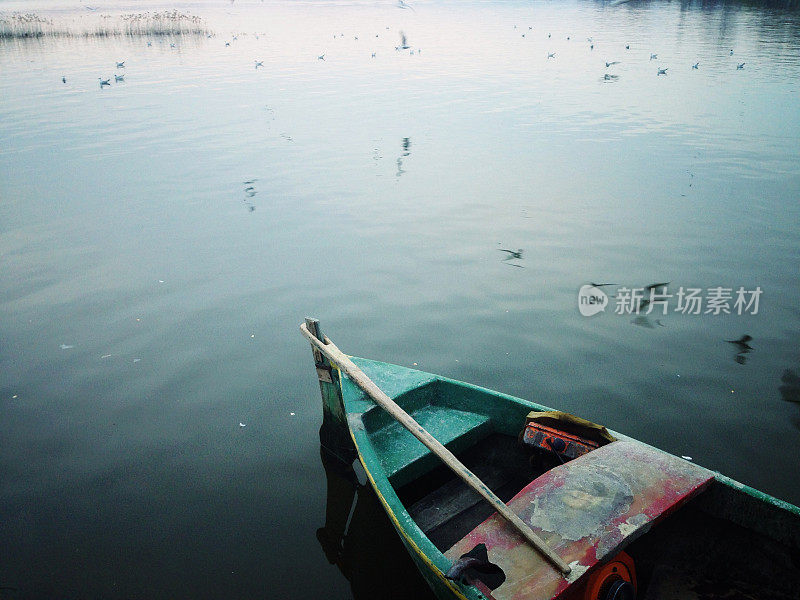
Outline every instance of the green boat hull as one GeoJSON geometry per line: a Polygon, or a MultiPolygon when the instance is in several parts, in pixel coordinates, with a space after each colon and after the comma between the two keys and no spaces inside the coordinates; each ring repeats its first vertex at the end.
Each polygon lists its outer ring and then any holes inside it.
{"type": "MultiPolygon", "coordinates": [[[[474,587],[449,580],[444,576],[453,563],[420,528],[398,495],[398,490],[424,476],[439,465],[439,459],[379,407],[334,365],[323,362],[317,364],[323,400],[325,420],[321,433],[323,444],[344,461],[357,457],[386,513],[418,569],[437,598],[479,600],[486,597],[474,587]],[[342,440],[349,436],[349,445],[342,440]]],[[[466,383],[395,365],[352,357],[353,362],[392,399],[456,455],[492,433],[516,437],[529,412],[552,410],[545,406],[466,383]]],[[[770,537],[796,550],[800,544],[800,509],[714,472],[714,489],[700,498],[708,510],[741,526],[756,530],[758,535],[770,537]]],[[[616,439],[636,441],[619,433],[611,432],[616,439]]]]}

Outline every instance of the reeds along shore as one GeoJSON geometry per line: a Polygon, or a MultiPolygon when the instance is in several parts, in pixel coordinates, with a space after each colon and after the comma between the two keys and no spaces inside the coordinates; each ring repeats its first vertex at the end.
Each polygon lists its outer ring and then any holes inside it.
{"type": "Polygon", "coordinates": [[[162,12],[113,15],[103,14],[77,15],[72,19],[61,17],[57,20],[43,17],[33,13],[14,13],[0,16],[0,38],[77,37],[138,36],[183,35],[206,35],[211,33],[201,18],[175,10],[162,12]]]}

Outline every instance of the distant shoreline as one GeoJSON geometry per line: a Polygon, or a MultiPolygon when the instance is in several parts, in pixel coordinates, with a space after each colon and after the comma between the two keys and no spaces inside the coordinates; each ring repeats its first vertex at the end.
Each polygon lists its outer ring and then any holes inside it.
{"type": "Polygon", "coordinates": [[[56,16],[45,16],[41,13],[33,12],[20,12],[0,13],[0,39],[16,39],[56,37],[174,36],[191,35],[210,35],[212,31],[201,17],[176,10],[134,13],[126,12],[111,14],[84,6],[83,9],[60,13],[56,16]]]}

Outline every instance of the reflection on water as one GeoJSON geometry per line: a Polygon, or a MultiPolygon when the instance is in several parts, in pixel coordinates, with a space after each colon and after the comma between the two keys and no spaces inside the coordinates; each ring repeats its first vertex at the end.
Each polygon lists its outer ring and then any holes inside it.
{"type": "Polygon", "coordinates": [[[736,353],[734,357],[735,362],[744,365],[747,360],[747,356],[753,349],[748,342],[752,341],[752,337],[746,334],[736,340],[725,340],[734,346],[736,353]]]}
{"type": "Polygon", "coordinates": [[[0,584],[47,598],[348,598],[351,584],[327,560],[315,538],[328,490],[318,457],[319,398],[312,365],[296,325],[305,315],[318,315],[345,352],[420,368],[530,399],[590,418],[798,504],[800,488],[790,474],[800,460],[798,412],[782,372],[796,368],[800,258],[800,13],[784,3],[534,2],[376,2],[190,1],[178,13],[201,17],[205,34],[83,35],[99,25],[118,30],[125,14],[164,12],[158,0],[92,2],[92,9],[66,10],[49,0],[2,0],[0,11],[32,12],[82,34],[0,39],[0,539],[13,549],[0,560],[0,584]],[[616,314],[613,309],[582,317],[575,292],[588,282],[673,281],[699,290],[721,286],[763,290],[758,314],[616,314]],[[731,344],[747,331],[757,352],[731,344]],[[781,440],[780,451],[758,439],[781,440]]]}
{"type": "Polygon", "coordinates": [[[407,172],[403,168],[403,159],[410,155],[410,139],[407,137],[402,139],[402,152],[397,159],[397,170],[396,177],[400,177],[403,173],[407,172]]]}
{"type": "Polygon", "coordinates": [[[790,369],[786,369],[781,376],[781,380],[782,384],[779,388],[780,393],[783,400],[791,402],[800,402],[800,378],[794,370],[790,369]]]}
{"type": "Polygon", "coordinates": [[[377,598],[433,600],[434,596],[419,573],[384,511],[380,502],[369,486],[359,482],[353,470],[330,455],[320,446],[320,453],[327,481],[327,493],[325,517],[325,525],[317,530],[317,538],[329,562],[338,568],[350,584],[354,600],[372,600],[377,598]]]}
{"type": "MultiPolygon", "coordinates": [[[[778,388],[782,399],[787,402],[800,403],[800,376],[792,369],[785,369],[781,377],[781,384],[778,388]]],[[[796,413],[792,419],[796,428],[800,431],[800,414],[796,413]]]]}
{"type": "Polygon", "coordinates": [[[255,202],[252,200],[258,193],[255,186],[258,180],[256,179],[252,179],[243,182],[245,198],[244,199],[244,203],[247,208],[249,212],[255,211],[255,202]]]}

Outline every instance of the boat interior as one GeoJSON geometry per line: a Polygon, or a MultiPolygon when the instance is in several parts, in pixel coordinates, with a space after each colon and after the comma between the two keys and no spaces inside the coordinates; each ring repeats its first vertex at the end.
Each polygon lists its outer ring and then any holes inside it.
{"type": "MultiPolygon", "coordinates": [[[[597,567],[626,553],[636,567],[632,583],[636,598],[651,600],[753,600],[757,599],[786,600],[800,598],[800,550],[796,545],[800,535],[796,519],[784,519],[784,511],[732,486],[718,482],[710,471],[626,438],[626,442],[672,460],[663,478],[669,480],[676,462],[687,463],[687,473],[694,469],[708,473],[703,481],[676,495],[674,503],[626,539],[614,541],[613,553],[599,557],[597,567]]],[[[609,449],[593,450],[574,459],[553,449],[536,448],[523,442],[529,404],[514,405],[513,399],[499,403],[488,391],[447,381],[401,382],[386,380],[381,387],[411,386],[395,396],[396,402],[446,446],[505,503],[526,501],[525,493],[535,498],[536,483],[589,461],[609,449]]],[[[470,539],[489,539],[492,535],[481,537],[481,528],[493,528],[494,510],[425,447],[376,406],[361,413],[365,430],[386,474],[403,506],[429,540],[452,561],[471,547],[470,539]]],[[[606,599],[634,597],[621,593],[609,595],[607,586],[595,595],[573,595],[574,589],[543,597],[606,599]]],[[[530,597],[508,587],[510,580],[491,591],[493,598],[530,597]]],[[[647,458],[639,461],[654,473],[663,467],[647,458]]],[[[489,548],[489,561],[496,559],[498,553],[489,548]]],[[[623,441],[614,441],[608,447],[623,447],[623,441]]]]}
{"type": "MultiPolygon", "coordinates": [[[[653,528],[624,548],[635,564],[637,597],[644,600],[757,600],[787,600],[800,598],[800,551],[738,521],[751,518],[762,523],[774,517],[768,507],[723,485],[712,483],[711,487],[656,524],[653,528]],[[725,514],[719,514],[722,505],[730,507],[725,514]]],[[[491,516],[495,511],[443,464],[397,490],[399,497],[416,523],[441,552],[445,552],[491,516]]],[[[553,459],[537,457],[521,445],[517,437],[490,433],[457,456],[470,470],[481,478],[504,502],[508,502],[528,484],[558,463],[553,459]]],[[[502,597],[502,588],[495,591],[496,598],[502,597]]]]}
{"type": "MultiPolygon", "coordinates": [[[[769,508],[720,484],[712,484],[711,488],[692,499],[624,549],[636,564],[637,598],[648,600],[704,599],[751,600],[759,599],[786,600],[800,598],[800,550],[778,542],[772,537],[736,521],[751,518],[762,523],[770,519],[769,508]],[[734,515],[718,513],[722,505],[733,507],[734,515]]],[[[491,516],[495,511],[443,464],[398,489],[398,496],[420,528],[441,552],[445,552],[491,516]]],[[[490,433],[459,454],[458,458],[505,502],[509,501],[529,483],[559,463],[555,458],[538,456],[522,446],[517,437],[490,433]]]]}

